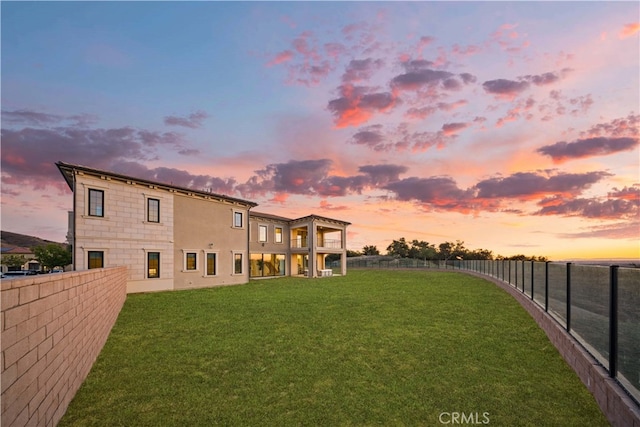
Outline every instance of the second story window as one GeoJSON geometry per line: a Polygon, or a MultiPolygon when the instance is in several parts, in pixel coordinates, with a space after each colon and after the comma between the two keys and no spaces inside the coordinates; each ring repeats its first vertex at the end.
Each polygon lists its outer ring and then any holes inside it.
{"type": "Polygon", "coordinates": [[[235,211],[234,213],[233,226],[237,228],[241,228],[244,226],[243,223],[243,214],[244,213],[235,211]]]}
{"type": "Polygon", "coordinates": [[[160,202],[158,199],[148,198],[147,201],[147,221],[150,222],[159,223],[160,221],[159,213],[160,209],[160,202]]]}
{"type": "Polygon", "coordinates": [[[104,191],[100,190],[93,189],[89,189],[88,196],[88,215],[91,216],[104,217],[104,191]]]}
{"type": "Polygon", "coordinates": [[[259,225],[259,242],[266,242],[267,240],[267,226],[265,225],[259,225]]]}
{"type": "Polygon", "coordinates": [[[275,230],[275,242],[278,243],[282,243],[283,241],[283,229],[280,227],[276,227],[275,230]]]}

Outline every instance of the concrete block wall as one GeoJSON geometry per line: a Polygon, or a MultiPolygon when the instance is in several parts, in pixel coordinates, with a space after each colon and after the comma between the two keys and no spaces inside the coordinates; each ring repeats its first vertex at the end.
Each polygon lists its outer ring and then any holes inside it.
{"type": "Polygon", "coordinates": [[[37,276],[1,281],[1,390],[1,426],[55,426],[63,416],[70,402],[86,377],[106,341],[126,298],[127,267],[110,268],[37,276]]]}
{"type": "Polygon", "coordinates": [[[464,272],[491,281],[512,295],[527,311],[545,332],[551,342],[589,390],[612,426],[618,427],[640,427],[640,407],[628,395],[616,380],[610,377],[606,369],[600,365],[596,359],[585,350],[583,346],[556,321],[528,296],[507,283],[498,279],[471,272],[464,272]]]}

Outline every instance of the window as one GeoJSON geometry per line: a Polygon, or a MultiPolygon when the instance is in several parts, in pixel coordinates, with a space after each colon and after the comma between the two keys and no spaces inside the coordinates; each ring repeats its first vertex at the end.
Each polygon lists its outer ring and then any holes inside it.
{"type": "Polygon", "coordinates": [[[159,223],[160,221],[159,213],[160,209],[160,202],[158,199],[148,198],[147,201],[147,221],[150,222],[159,223]]]}
{"type": "Polygon", "coordinates": [[[104,252],[102,251],[88,251],[88,269],[101,268],[105,267],[104,266],[104,252]]]}
{"type": "Polygon", "coordinates": [[[197,253],[193,252],[189,252],[185,253],[185,270],[189,271],[193,271],[197,270],[197,253]]]}
{"type": "Polygon", "coordinates": [[[234,274],[243,274],[243,254],[241,253],[234,253],[234,274]]]}
{"type": "Polygon", "coordinates": [[[259,225],[259,242],[266,242],[267,240],[267,226],[265,225],[259,225]]]}
{"type": "Polygon", "coordinates": [[[234,214],[234,221],[233,226],[237,228],[242,228],[243,226],[243,214],[244,213],[235,211],[234,214]]]}
{"type": "Polygon", "coordinates": [[[217,267],[217,258],[216,253],[207,253],[206,256],[206,276],[214,276],[216,275],[217,267]]]}
{"type": "Polygon", "coordinates": [[[93,189],[89,189],[88,197],[89,201],[88,206],[88,215],[91,216],[104,217],[104,191],[100,190],[93,189]]]}
{"type": "Polygon", "coordinates": [[[278,243],[282,243],[283,241],[283,231],[282,227],[275,227],[275,242],[278,243]]]}
{"type": "Polygon", "coordinates": [[[249,262],[249,273],[250,277],[284,276],[286,267],[286,256],[283,254],[274,254],[252,253],[251,252],[249,262]]]}
{"type": "Polygon", "coordinates": [[[160,278],[160,252],[147,252],[147,278],[160,278]]]}

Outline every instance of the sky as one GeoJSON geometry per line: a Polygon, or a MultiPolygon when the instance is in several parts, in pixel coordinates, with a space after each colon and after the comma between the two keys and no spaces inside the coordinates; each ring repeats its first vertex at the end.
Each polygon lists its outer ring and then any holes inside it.
{"type": "Polygon", "coordinates": [[[352,251],[374,244],[383,254],[390,243],[402,237],[437,244],[459,240],[470,250],[490,249],[495,256],[536,255],[556,260],[586,258],[640,258],[640,2],[1,2],[1,124],[2,230],[65,242],[68,211],[72,209],[72,194],[54,163],[61,161],[251,200],[260,205],[253,210],[294,218],[314,214],[351,222],[346,243],[352,251]]]}

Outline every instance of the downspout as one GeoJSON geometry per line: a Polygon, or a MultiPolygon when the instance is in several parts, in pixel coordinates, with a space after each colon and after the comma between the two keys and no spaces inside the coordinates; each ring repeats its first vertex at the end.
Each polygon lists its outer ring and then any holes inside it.
{"type": "Polygon", "coordinates": [[[73,271],[76,271],[76,249],[77,251],[76,242],[76,225],[77,219],[76,204],[77,206],[76,199],[77,195],[76,190],[76,172],[74,168],[71,173],[73,173],[72,178],[73,187],[72,191],[73,195],[73,212],[72,219],[73,217],[72,228],[72,242],[70,242],[72,246],[72,267],[73,271]]]}
{"type": "Polygon", "coordinates": [[[252,207],[253,206],[249,206],[247,210],[246,229],[247,227],[247,252],[246,250],[247,255],[245,263],[246,270],[246,279],[247,283],[249,282],[250,278],[250,255],[251,257],[250,248],[250,211],[252,207]]]}

